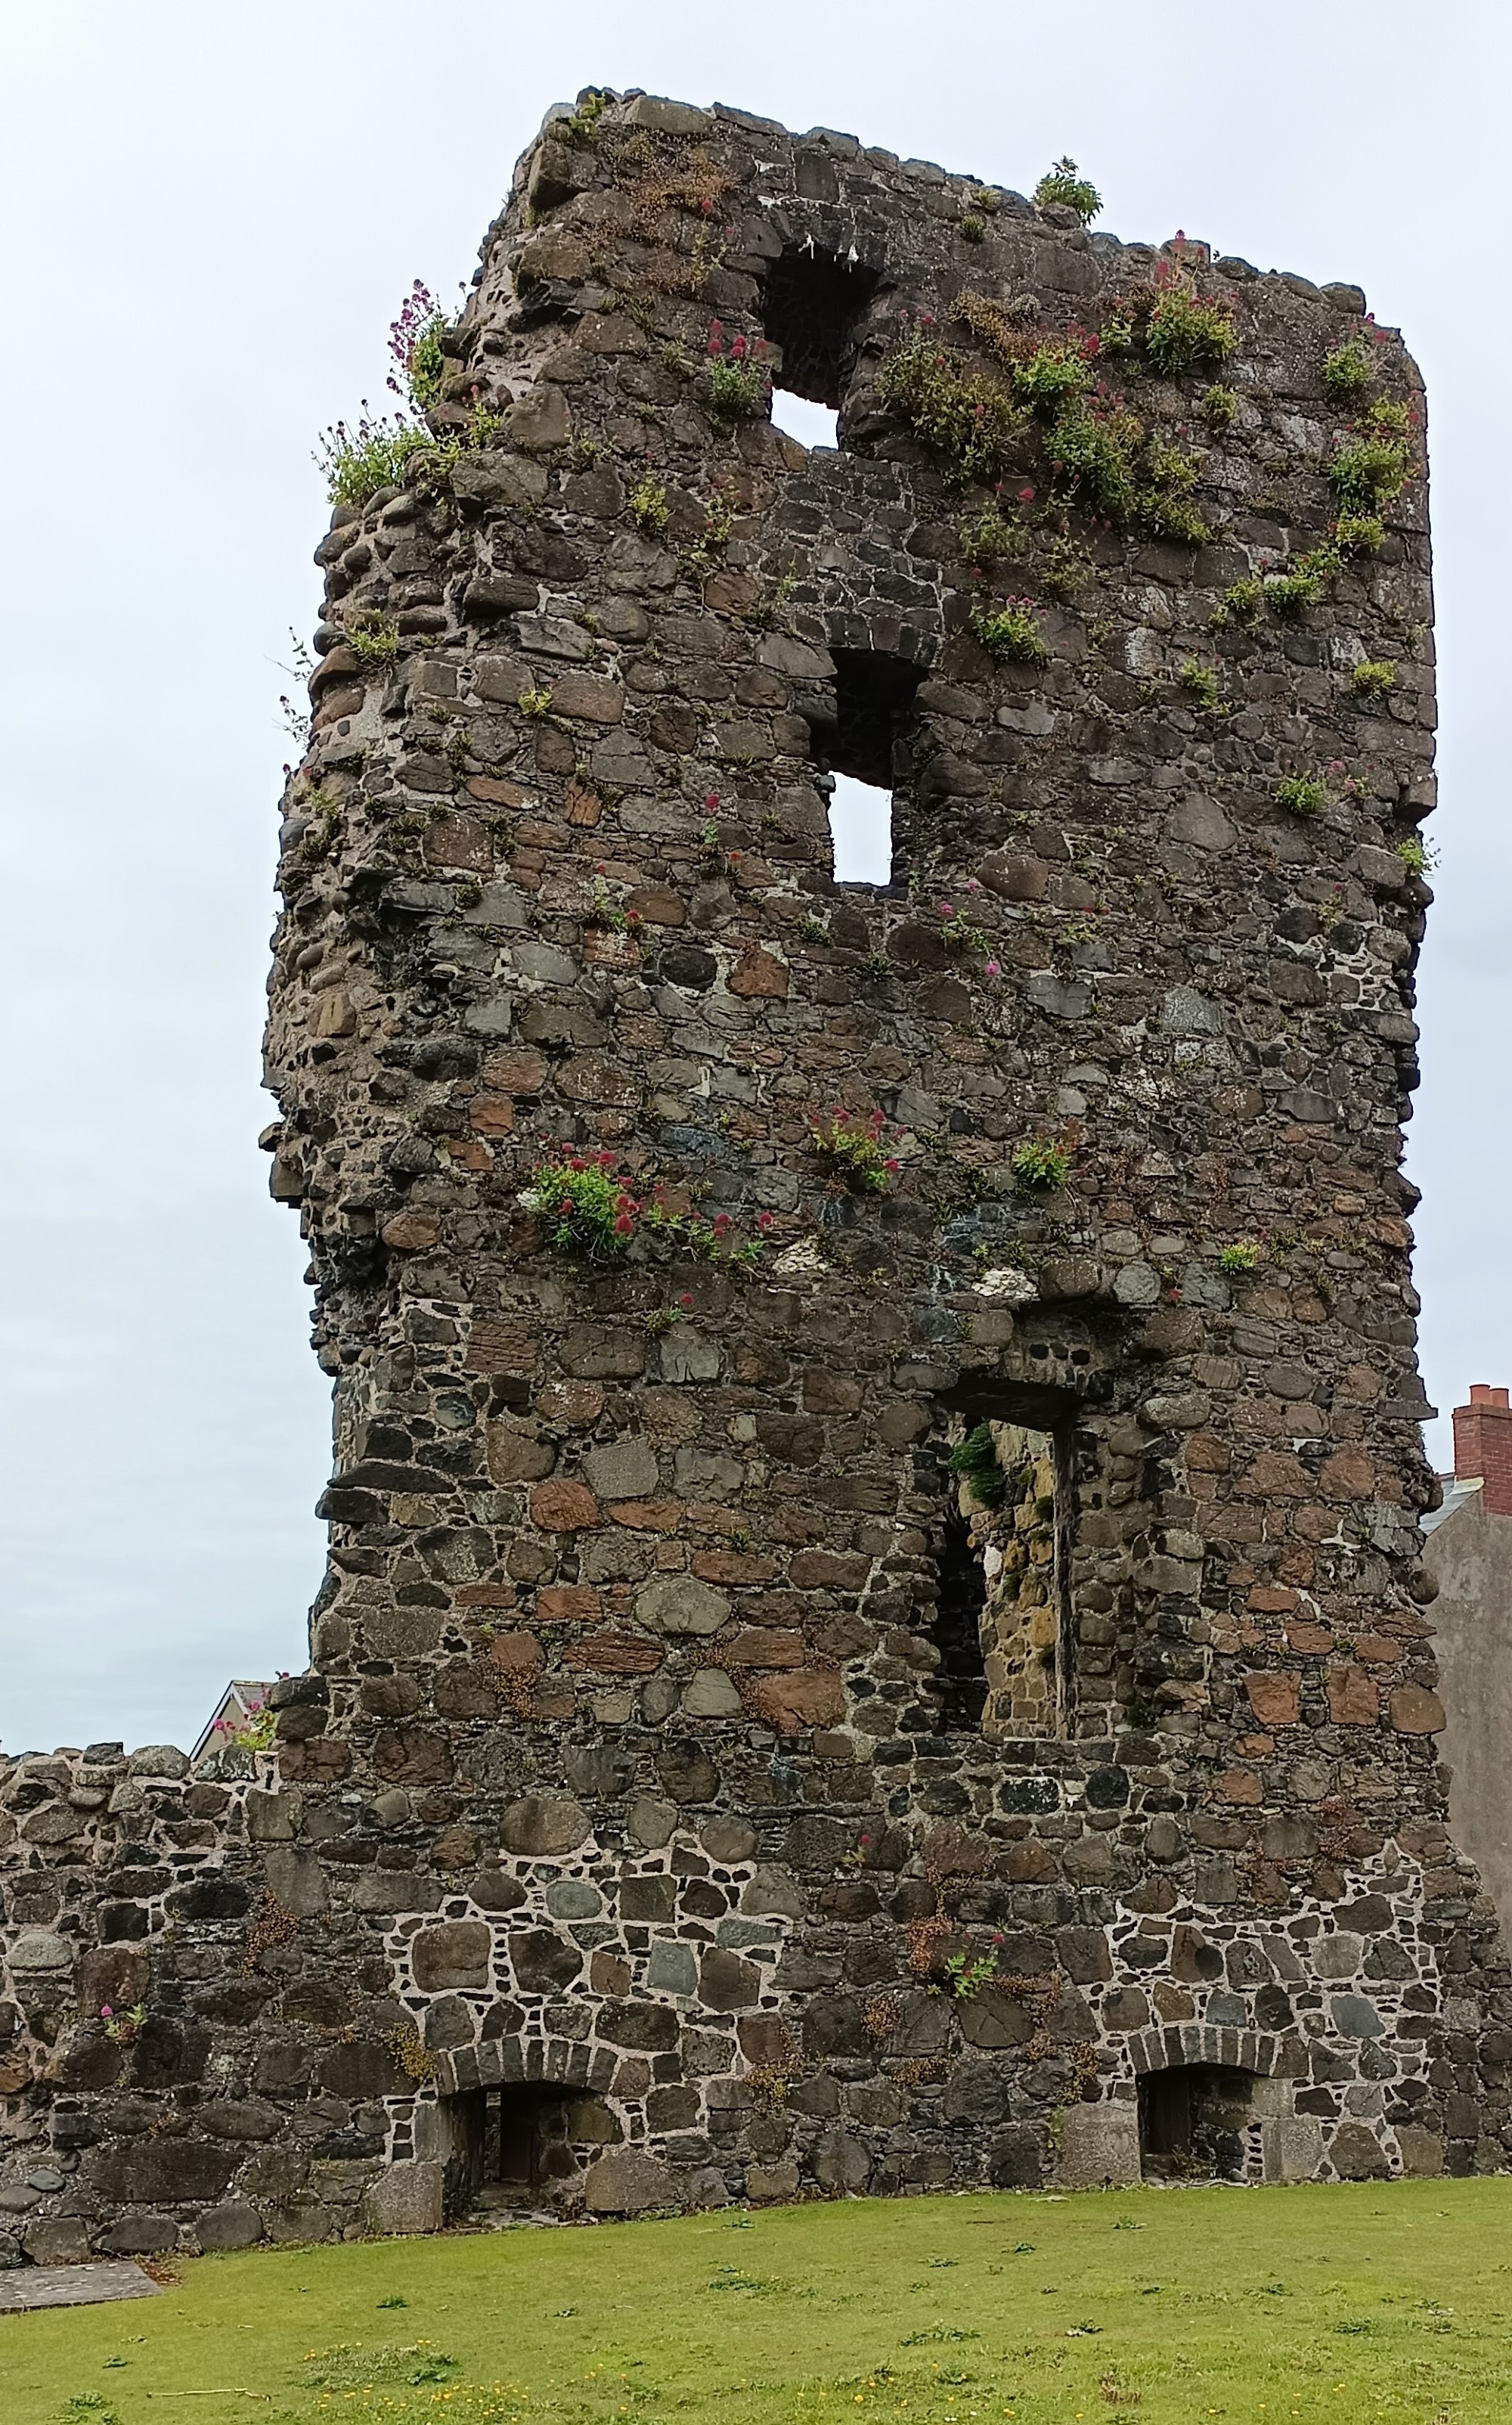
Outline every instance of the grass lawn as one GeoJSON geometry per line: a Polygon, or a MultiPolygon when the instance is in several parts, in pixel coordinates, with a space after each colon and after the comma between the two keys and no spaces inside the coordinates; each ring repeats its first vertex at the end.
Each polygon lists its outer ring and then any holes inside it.
{"type": "Polygon", "coordinates": [[[193,2261],[159,2300],[0,2318],[0,2417],[5,2425],[252,2425],[353,2419],[353,2425],[648,2425],[675,2417],[699,2425],[1070,2425],[1128,2414],[1142,2425],[1188,2425],[1216,2417],[1306,2425],[1505,2425],[1512,2417],[1512,2179],[1311,2188],[965,2196],[827,2205],[637,2224],[299,2249],[193,2261]]]}

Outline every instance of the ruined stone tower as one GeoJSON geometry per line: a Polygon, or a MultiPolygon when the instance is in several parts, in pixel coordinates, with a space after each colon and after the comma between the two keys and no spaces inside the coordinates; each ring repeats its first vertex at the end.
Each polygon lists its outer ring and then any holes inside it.
{"type": "Polygon", "coordinates": [[[1504,2161],[1507,1988],[1489,1907],[1447,1839],[1417,1517],[1427,1502],[1401,1156],[1433,721],[1420,380],[1357,290],[1086,233],[1078,213],[732,110],[588,96],[532,148],[426,386],[426,432],[334,512],[309,752],[286,796],[269,1043],[275,1193],[300,1208],[337,1410],[330,1561],[306,1675],[277,1687],[277,1743],[225,1752],[193,1781],[178,1754],[91,1752],[11,1767],[5,1866],[11,2033],[0,2054],[15,2164],[54,2164],[15,2219],[29,2252],[313,2237],[510,2199],[598,2210],[1214,2167],[1243,2178],[1349,2177],[1504,2161]],[[891,795],[892,883],[836,882],[826,802],[836,776],[891,795]],[[838,447],[808,452],[768,419],[767,381],[839,411],[838,447]]]}

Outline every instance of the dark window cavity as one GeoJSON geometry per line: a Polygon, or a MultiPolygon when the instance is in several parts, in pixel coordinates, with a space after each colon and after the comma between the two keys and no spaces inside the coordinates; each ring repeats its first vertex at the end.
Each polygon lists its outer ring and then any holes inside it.
{"type": "Polygon", "coordinates": [[[899,805],[906,801],[913,769],[911,739],[914,698],[923,669],[906,659],[877,650],[834,649],[835,672],[833,717],[812,720],[812,751],[821,767],[834,779],[830,788],[830,818],[836,881],[882,885],[899,880],[899,805]]]}
{"type": "Polygon", "coordinates": [[[763,307],[764,329],[769,344],[780,349],[780,362],[773,377],[775,387],[833,411],[839,411],[855,364],[859,329],[878,284],[878,274],[859,262],[822,252],[808,244],[786,249],[766,272],[763,307]]]}

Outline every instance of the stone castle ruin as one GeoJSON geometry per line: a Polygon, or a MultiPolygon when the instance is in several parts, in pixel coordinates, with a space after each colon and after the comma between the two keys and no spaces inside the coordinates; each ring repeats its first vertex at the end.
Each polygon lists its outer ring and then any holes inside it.
{"type": "Polygon", "coordinates": [[[1282,2181],[1495,2168],[1506,2161],[1509,1984],[1489,1904],[1449,1838],[1418,1518],[1428,1505],[1402,1157],[1434,734],[1420,378],[1358,290],[1086,233],[1081,213],[727,109],[588,94],[526,153],[460,318],[426,333],[423,428],[355,444],[328,538],[309,751],[286,793],[268,1041],[274,1193],[299,1210],[336,1412],[330,1556],[306,1672],[275,1687],[276,1740],[185,1758],[105,1744],[3,1765],[0,2227],[29,2259],[426,2227],[492,2206],[603,2214],[827,2193],[1204,2175],[1282,2181]],[[842,776],[886,795],[892,881],[836,880],[827,803],[842,776]],[[808,451],[770,421],[768,382],[838,412],[838,445],[808,451]]]}

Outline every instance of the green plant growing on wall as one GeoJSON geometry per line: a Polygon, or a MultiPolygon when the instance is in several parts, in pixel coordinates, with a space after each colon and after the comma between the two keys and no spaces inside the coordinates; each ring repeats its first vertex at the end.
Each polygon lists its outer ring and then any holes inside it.
{"type": "Polygon", "coordinates": [[[712,499],[703,506],[704,525],[696,543],[684,559],[684,570],[697,578],[705,578],[719,568],[733,532],[736,507],[732,490],[726,486],[716,489],[712,499]]]}
{"type": "Polygon", "coordinates": [[[1336,546],[1327,544],[1305,554],[1290,570],[1275,570],[1264,574],[1263,584],[1264,602],[1271,612],[1283,619],[1295,619],[1322,600],[1324,585],[1343,568],[1343,555],[1336,546]]]}
{"type": "Polygon", "coordinates": [[[958,536],[963,558],[975,570],[989,573],[1000,564],[1022,556],[1028,541],[1021,525],[1008,521],[994,503],[961,523],[958,536]]]}
{"type": "Polygon", "coordinates": [[[1009,1476],[1001,1464],[989,1423],[984,1422],[974,1427],[951,1452],[950,1470],[968,1485],[974,1498],[983,1507],[993,1511],[1002,1505],[1007,1491],[1009,1476]]]}
{"type": "Polygon", "coordinates": [[[1220,704],[1220,681],[1218,668],[1205,665],[1196,658],[1190,656],[1183,660],[1178,678],[1182,687],[1206,711],[1215,712],[1220,704]]]}
{"type": "Polygon", "coordinates": [[[743,1236],[736,1230],[732,1215],[721,1211],[710,1219],[697,1212],[676,1211],[663,1182],[656,1183],[646,1205],[635,1209],[643,1213],[646,1235],[656,1244],[690,1254],[712,1264],[751,1264],[761,1260],[774,1217],[767,1212],[757,1216],[757,1236],[743,1236]]]}
{"type": "Polygon", "coordinates": [[[630,494],[628,502],[632,517],[642,532],[650,536],[659,536],[667,529],[668,519],[668,506],[666,488],[647,473],[640,479],[630,494]]]}
{"type": "Polygon", "coordinates": [[[957,223],[958,233],[963,240],[973,243],[980,243],[985,240],[987,226],[985,217],[978,211],[970,211],[962,215],[957,223]]]}
{"type": "Polygon", "coordinates": [[[639,1206],[620,1179],[615,1156],[606,1151],[588,1156],[563,1154],[543,1159],[532,1168],[528,1186],[519,1194],[521,1206],[543,1220],[549,1243],[558,1251],[599,1264],[618,1261],[627,1252],[635,1234],[639,1206]]]}
{"type": "Polygon", "coordinates": [[[1058,602],[1071,602],[1091,577],[1091,559],[1087,548],[1064,534],[1057,534],[1052,540],[1044,556],[1036,569],[1037,585],[1046,596],[1058,602]]]}
{"type": "Polygon", "coordinates": [[[1412,428],[1413,417],[1411,410],[1404,401],[1383,396],[1375,399],[1367,409],[1364,419],[1366,428],[1373,436],[1407,438],[1412,428]]]}
{"type": "Polygon", "coordinates": [[[764,417],[770,404],[771,385],[764,338],[751,342],[740,334],[727,340],[722,323],[716,317],[710,324],[705,349],[702,390],[710,411],[716,418],[730,423],[764,417]]]}
{"type": "Polygon", "coordinates": [[[623,933],[635,933],[641,925],[640,912],[626,909],[610,892],[601,870],[595,876],[584,915],[585,925],[623,933]]]}
{"type": "Polygon", "coordinates": [[[1292,812],[1306,816],[1315,816],[1324,812],[1330,804],[1331,796],[1327,784],[1319,778],[1303,775],[1292,775],[1282,778],[1277,784],[1274,796],[1277,805],[1292,812]]]}
{"type": "Polygon", "coordinates": [[[971,369],[924,328],[908,333],[884,361],[878,375],[878,391],[915,437],[946,460],[959,479],[990,485],[1003,474],[1024,426],[1024,415],[1013,397],[995,380],[971,369]]]}
{"type": "Polygon", "coordinates": [[[1030,600],[1011,597],[995,609],[978,603],[973,606],[970,621],[973,634],[987,652],[997,660],[1037,666],[1048,661],[1049,651],[1040,634],[1030,600]]]}
{"type": "Polygon", "coordinates": [[[1343,554],[1373,554],[1378,552],[1384,543],[1384,525],[1378,516],[1355,513],[1341,513],[1334,524],[1333,540],[1343,554]]]}
{"type": "Polygon", "coordinates": [[[1103,342],[1114,351],[1136,347],[1160,375],[1173,377],[1198,369],[1218,369],[1237,346],[1237,334],[1229,306],[1202,297],[1189,270],[1167,256],[1159,261],[1153,280],[1120,297],[1103,326],[1103,342]]]}
{"type": "Polygon", "coordinates": [[[1389,698],[1396,683],[1398,671],[1397,665],[1389,661],[1365,661],[1356,665],[1352,670],[1351,681],[1353,689],[1358,696],[1374,701],[1382,701],[1389,698]]]}
{"type": "Polygon", "coordinates": [[[886,1116],[878,1110],[862,1119],[848,1113],[843,1105],[835,1105],[825,1120],[810,1120],[810,1133],[813,1149],[831,1166],[849,1193],[887,1193],[901,1165],[898,1157],[888,1150],[886,1116]]]}
{"type": "Polygon", "coordinates": [[[340,420],[320,436],[314,458],[326,479],[329,498],[333,505],[361,507],[383,488],[403,488],[416,467],[416,459],[434,453],[435,442],[428,430],[395,419],[370,418],[365,408],[354,426],[340,420]]]}
{"type": "Polygon", "coordinates": [[[1232,352],[1237,342],[1231,315],[1223,306],[1201,301],[1194,293],[1177,282],[1165,287],[1148,316],[1144,330],[1144,351],[1156,369],[1172,376],[1219,363],[1232,352]]]}
{"type": "Polygon", "coordinates": [[[1096,186],[1082,175],[1075,160],[1065,154],[1037,183],[1033,198],[1039,209],[1059,206],[1071,209],[1086,225],[1102,212],[1102,198],[1096,186]]]}
{"type": "MultiPolygon", "coordinates": [[[[990,950],[989,939],[986,932],[973,921],[965,907],[957,907],[951,901],[941,901],[937,905],[940,921],[939,936],[952,952],[961,955],[986,956],[990,950]]],[[[967,891],[974,896],[981,891],[975,878],[968,879],[967,891]]]]}
{"type": "Polygon", "coordinates": [[[1216,434],[1226,433],[1231,428],[1237,411],[1237,400],[1233,391],[1218,383],[1213,383],[1206,391],[1201,400],[1202,412],[1211,429],[1216,434]]]}
{"type": "Polygon", "coordinates": [[[1142,526],[1152,535],[1200,545],[1210,534],[1191,497],[1198,478],[1198,463],[1174,443],[1147,440],[1143,423],[1121,400],[1094,397],[1077,400],[1058,412],[1046,440],[1052,476],[1068,498],[1119,526],[1142,526]]]}
{"type": "Polygon", "coordinates": [[[1218,1259],[1220,1267],[1227,1276],[1237,1277],[1251,1273],[1257,1269],[1262,1259],[1262,1249],[1257,1244],[1249,1242],[1236,1242],[1222,1246],[1218,1259]]]}
{"type": "Polygon", "coordinates": [[[563,122],[562,131],[569,141],[584,143],[596,148],[601,135],[601,120],[609,102],[609,95],[602,89],[591,88],[585,91],[579,100],[572,115],[563,122]]]}
{"type": "Polygon", "coordinates": [[[1140,419],[1120,403],[1097,400],[1058,415],[1047,439],[1047,453],[1054,480],[1076,503],[1121,526],[1135,518],[1139,498],[1134,464],[1144,433],[1140,419]]]}
{"type": "Polygon", "coordinates": [[[393,618],[375,609],[367,611],[348,628],[346,636],[364,666],[393,664],[397,652],[399,634],[397,625],[393,618]]]}
{"type": "Polygon", "coordinates": [[[522,693],[517,701],[520,711],[528,720],[542,720],[549,713],[553,696],[552,690],[532,688],[522,693]]]}
{"type": "Polygon", "coordinates": [[[1014,391],[1020,401],[1040,418],[1053,419],[1066,405],[1088,393],[1095,381],[1086,350],[1074,343],[1061,341],[1040,344],[1017,357],[1011,364],[1014,391]]]}
{"type": "Polygon", "coordinates": [[[1375,364],[1370,350],[1359,337],[1351,337],[1331,347],[1326,355],[1322,375],[1325,393],[1329,401],[1337,405],[1352,405],[1368,392],[1375,379],[1375,364]]]}
{"type": "Polygon", "coordinates": [[[1198,463],[1176,444],[1152,441],[1145,449],[1138,503],[1139,517],[1152,535],[1195,546],[1204,544],[1211,535],[1207,524],[1191,499],[1198,479],[1198,463]]]}
{"type": "Polygon", "coordinates": [[[118,2045],[130,2046],[138,2037],[148,2016],[145,2003],[140,2002],[124,2013],[117,2013],[110,2004],[101,2004],[99,2016],[104,2023],[105,2038],[118,2045]]]}
{"type": "Polygon", "coordinates": [[[277,1713],[263,1701],[255,1701],[248,1704],[240,1719],[223,1718],[216,1722],[215,1732],[224,1747],[258,1752],[269,1749],[275,1742],[277,1729],[277,1713]]]}
{"type": "Polygon", "coordinates": [[[1341,439],[1327,470],[1343,508],[1365,517],[1399,496],[1412,469],[1412,452],[1407,440],[1406,409],[1382,402],[1371,410],[1363,431],[1341,439]]]}
{"type": "Polygon", "coordinates": [[[970,2001],[996,1981],[999,1967],[997,1953],[994,1950],[979,1956],[958,1951],[945,1957],[947,1992],[957,2001],[970,2001]]]}
{"type": "Polygon", "coordinates": [[[1432,872],[1439,863],[1439,854],[1436,848],[1416,836],[1408,836],[1394,843],[1394,854],[1410,874],[1422,877],[1432,872]]]}
{"type": "Polygon", "coordinates": [[[1066,1139],[1041,1132],[1021,1144],[1011,1158],[1010,1168],[1015,1183],[1021,1193],[1031,1195],[1049,1194],[1062,1187],[1069,1178],[1073,1159],[1073,1144],[1066,1139]]]}
{"type": "Polygon", "coordinates": [[[1220,627],[1233,621],[1253,622],[1263,609],[1265,596],[1263,580],[1257,576],[1243,576],[1225,590],[1212,618],[1214,624],[1220,627]]]}
{"type": "Polygon", "coordinates": [[[387,378],[388,388],[408,405],[418,418],[432,410],[441,400],[445,363],[442,342],[446,324],[444,315],[425,282],[417,278],[391,327],[388,348],[394,366],[387,378]]]}

